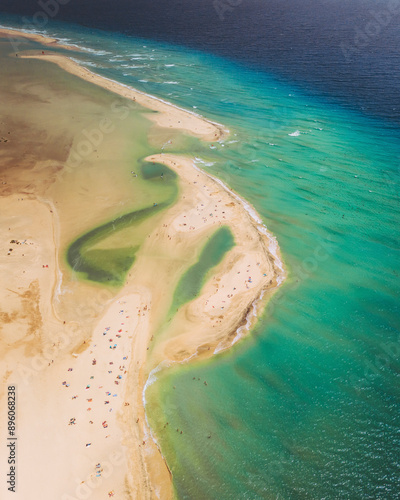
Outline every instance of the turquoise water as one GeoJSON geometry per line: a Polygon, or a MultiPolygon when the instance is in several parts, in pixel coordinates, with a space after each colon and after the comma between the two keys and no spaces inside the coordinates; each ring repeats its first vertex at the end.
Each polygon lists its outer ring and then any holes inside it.
{"type": "Polygon", "coordinates": [[[204,284],[210,276],[214,267],[221,262],[224,256],[234,245],[234,238],[229,228],[225,226],[217,230],[209,239],[202,250],[196,263],[189,268],[182,276],[175,290],[170,310],[172,314],[185,303],[195,299],[204,284]]]}
{"type": "MultiPolygon", "coordinates": [[[[212,145],[194,143],[190,149],[175,147],[196,156],[200,165],[223,180],[254,205],[278,240],[289,276],[269,305],[251,335],[232,349],[206,362],[175,367],[161,374],[146,394],[148,416],[173,474],[178,499],[390,499],[399,497],[400,351],[399,316],[399,183],[400,131],[394,125],[343,109],[328,101],[301,93],[294,85],[282,84],[266,74],[253,72],[210,55],[188,51],[178,47],[98,32],[60,24],[54,32],[94,51],[75,56],[100,73],[195,110],[230,127],[231,135],[225,142],[212,145]]],[[[176,148],[167,144],[165,150],[176,148]]]]}

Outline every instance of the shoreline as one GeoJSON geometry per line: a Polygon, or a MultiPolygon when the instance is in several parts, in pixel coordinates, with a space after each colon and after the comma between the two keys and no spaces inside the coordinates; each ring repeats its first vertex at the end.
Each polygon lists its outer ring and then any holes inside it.
{"type": "Polygon", "coordinates": [[[11,45],[12,43],[12,37],[18,38],[19,37],[26,38],[45,45],[50,47],[54,46],[68,50],[75,50],[79,52],[79,49],[65,44],[60,44],[58,39],[49,37],[38,33],[34,33],[27,31],[22,31],[17,29],[9,28],[4,28],[0,27],[0,35],[6,35],[10,40],[11,45]]]}
{"type": "MultiPolygon", "coordinates": [[[[90,358],[96,348],[97,365],[104,364],[104,374],[100,374],[99,383],[105,386],[109,377],[105,370],[110,354],[105,348],[102,330],[105,316],[111,329],[125,329],[114,311],[118,304],[128,303],[129,317],[135,315],[136,320],[126,332],[128,338],[120,342],[132,358],[119,388],[123,394],[124,406],[120,403],[115,420],[110,420],[108,424],[115,431],[113,443],[124,448],[125,460],[118,473],[113,476],[116,486],[109,486],[122,492],[128,483],[130,493],[140,500],[157,498],[155,484],[163,499],[172,498],[172,477],[156,439],[148,425],[145,409],[145,393],[149,380],[161,363],[187,362],[191,359],[210,357],[230,347],[239,340],[238,336],[240,328],[246,328],[248,332],[257,319],[254,308],[262,309],[266,303],[265,295],[271,295],[284,279],[284,271],[276,240],[269,232],[253,207],[218,179],[199,168],[193,159],[178,155],[160,154],[147,156],[146,160],[165,164],[178,174],[181,191],[179,200],[163,214],[162,226],[155,229],[144,244],[132,269],[142,271],[135,277],[128,280],[120,291],[95,318],[96,327],[91,330],[88,343],[84,342],[77,348],[69,346],[62,353],[60,362],[44,370],[37,378],[48,390],[49,394],[59,394],[60,404],[64,404],[60,389],[61,380],[69,366],[82,377],[89,377],[93,370],[90,358]],[[172,261],[177,254],[183,256],[196,247],[213,231],[222,225],[228,225],[235,237],[236,245],[216,267],[213,279],[204,285],[198,298],[182,306],[169,327],[163,330],[163,314],[168,308],[168,300],[157,289],[157,283],[166,281],[174,284],[181,271],[180,267],[165,267],[151,259],[151,249],[159,246],[172,261]],[[50,381],[43,377],[47,369],[53,374],[50,381]],[[156,343],[151,342],[157,334],[156,343]],[[251,271],[250,279],[245,275],[251,271]]],[[[146,116],[160,127],[180,130],[207,141],[219,140],[229,132],[224,127],[182,108],[95,74],[65,56],[51,55],[22,55],[22,57],[51,61],[67,72],[157,112],[146,116]]],[[[57,273],[59,266],[55,261],[55,272],[50,302],[54,314],[53,304],[60,277],[57,273]]],[[[73,453],[77,446],[83,446],[84,435],[79,431],[69,444],[73,453]]],[[[49,45],[57,43],[55,39],[32,35],[33,39],[49,45]]],[[[111,453],[109,445],[103,443],[100,455],[107,458],[111,453]]],[[[50,210],[51,200],[38,200],[50,210]]],[[[76,395],[82,397],[85,393],[83,388],[76,388],[76,395]]],[[[65,427],[57,425],[56,432],[65,433],[65,427]]],[[[39,415],[41,410],[26,396],[39,415]]],[[[53,248],[56,258],[58,249],[53,237],[53,248]]],[[[28,444],[33,439],[27,434],[25,438],[28,444]]],[[[31,38],[24,33],[15,31],[18,35],[31,38]]],[[[50,442],[48,450],[49,457],[53,449],[50,442]]],[[[42,308],[47,309],[49,304],[44,304],[42,299],[42,308]]],[[[82,464],[83,471],[87,469],[87,464],[82,464]]],[[[101,431],[95,431],[95,440],[101,431]]],[[[90,426],[84,432],[92,432],[90,426]]],[[[77,466],[81,458],[76,457],[77,466]]]]}

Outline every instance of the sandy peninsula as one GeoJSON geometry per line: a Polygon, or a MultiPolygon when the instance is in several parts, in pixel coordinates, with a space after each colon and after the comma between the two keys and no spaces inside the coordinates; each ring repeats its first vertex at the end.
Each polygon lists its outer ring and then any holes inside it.
{"type": "Polygon", "coordinates": [[[37,58],[51,62],[56,64],[63,69],[83,79],[106,89],[121,96],[134,101],[147,108],[157,112],[157,113],[148,117],[161,127],[177,129],[209,141],[218,141],[229,133],[224,129],[222,125],[209,121],[198,115],[189,111],[177,107],[167,102],[129,87],[125,87],[118,83],[100,76],[81,66],[76,62],[64,56],[52,54],[26,55],[22,54],[21,57],[26,58],[37,58]]]}
{"type": "Polygon", "coordinates": [[[0,35],[4,35],[7,36],[11,43],[16,42],[14,47],[18,47],[18,39],[23,38],[35,41],[49,48],[55,47],[70,50],[79,51],[78,48],[63,44],[60,44],[58,40],[54,38],[43,36],[43,35],[30,32],[24,32],[12,29],[0,28],[0,35]]]}
{"type": "MultiPolygon", "coordinates": [[[[172,477],[146,422],[143,394],[150,373],[161,366],[185,361],[196,356],[207,357],[228,348],[248,332],[269,297],[279,285],[284,275],[276,241],[263,225],[255,210],[218,180],[200,169],[192,158],[166,154],[150,155],[146,160],[164,164],[179,175],[179,200],[164,212],[160,222],[148,235],[123,287],[117,293],[93,288],[90,312],[85,291],[75,318],[65,320],[60,314],[59,302],[63,300],[62,269],[60,265],[60,224],[54,200],[41,196],[23,200],[22,193],[9,193],[0,197],[0,221],[5,234],[0,250],[0,265],[7,284],[0,289],[1,349],[3,382],[0,395],[4,400],[9,383],[18,388],[18,442],[19,478],[17,494],[6,498],[65,500],[85,498],[109,498],[146,500],[173,498],[172,477]],[[164,322],[171,304],[171,293],[185,269],[196,261],[196,249],[203,246],[207,238],[222,226],[230,227],[236,244],[225,256],[197,298],[181,307],[167,327],[164,322]],[[157,248],[163,248],[163,258],[155,257],[157,248]],[[159,283],[168,283],[168,294],[159,283]]],[[[96,75],[64,56],[46,53],[26,56],[45,60],[83,79],[157,112],[145,115],[159,127],[177,129],[209,141],[219,140],[228,133],[223,126],[161,100],[96,75]]],[[[34,39],[46,45],[55,43],[34,35],[34,39]]],[[[6,431],[2,423],[1,436],[5,439],[6,431]]],[[[17,36],[29,37],[25,32],[17,36]]]]}

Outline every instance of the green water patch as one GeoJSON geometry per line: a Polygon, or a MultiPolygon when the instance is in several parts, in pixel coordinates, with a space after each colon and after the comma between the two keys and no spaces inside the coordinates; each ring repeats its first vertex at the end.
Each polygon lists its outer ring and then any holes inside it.
{"type": "Polygon", "coordinates": [[[196,298],[213,267],[220,263],[227,252],[235,245],[234,238],[231,231],[227,226],[223,226],[214,233],[204,247],[200,254],[198,261],[187,270],[181,278],[176,288],[170,310],[170,316],[184,304],[196,298]]]}
{"type": "Polygon", "coordinates": [[[163,164],[157,163],[143,162],[141,165],[141,175],[144,180],[151,180],[161,182],[168,182],[176,179],[177,175],[171,170],[163,164]]]}
{"type": "Polygon", "coordinates": [[[107,270],[109,275],[115,276],[122,276],[132,265],[135,259],[135,255],[139,247],[140,246],[131,246],[126,248],[106,249],[98,249],[88,250],[85,254],[85,259],[90,262],[96,263],[96,267],[100,270],[107,270]]]}
{"type": "Polygon", "coordinates": [[[68,248],[66,258],[69,265],[80,278],[91,281],[114,286],[119,286],[123,284],[127,273],[134,263],[138,251],[148,231],[144,231],[142,224],[172,204],[176,198],[177,193],[176,174],[165,166],[158,164],[152,164],[142,161],[140,165],[140,172],[145,171],[150,195],[158,194],[157,200],[162,199],[146,207],[135,210],[117,217],[112,220],[93,229],[76,239],[68,248]],[[153,191],[156,183],[157,189],[153,191]]]}
{"type": "Polygon", "coordinates": [[[123,248],[103,249],[93,249],[94,245],[111,236],[116,232],[137,224],[154,215],[158,212],[167,207],[170,203],[165,202],[155,206],[151,206],[125,214],[88,232],[73,242],[68,249],[67,254],[67,262],[76,273],[80,273],[82,278],[101,283],[107,283],[111,285],[119,285],[123,283],[127,272],[133,264],[139,246],[131,246],[123,248]]]}

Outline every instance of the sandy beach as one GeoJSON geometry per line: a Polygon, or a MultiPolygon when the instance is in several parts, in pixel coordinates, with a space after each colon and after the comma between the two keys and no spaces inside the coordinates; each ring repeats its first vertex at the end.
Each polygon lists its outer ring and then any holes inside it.
{"type": "MultiPolygon", "coordinates": [[[[158,225],[149,232],[124,285],[117,292],[76,283],[77,298],[63,294],[63,273],[60,243],[64,238],[55,200],[46,196],[46,187],[40,196],[25,195],[20,190],[3,192],[0,198],[0,221],[5,235],[0,250],[0,268],[7,279],[0,291],[0,314],[3,378],[0,396],[4,400],[8,383],[18,387],[18,440],[22,443],[18,450],[20,476],[17,495],[4,498],[57,499],[106,498],[148,500],[173,498],[172,478],[164,459],[147,426],[143,401],[143,392],[150,373],[159,366],[184,361],[195,356],[204,358],[228,348],[247,333],[283,276],[278,247],[276,259],[270,250],[276,242],[263,225],[254,210],[217,180],[197,167],[193,158],[169,154],[155,154],[147,157],[146,161],[164,164],[179,176],[179,199],[163,213],[158,225]],[[171,305],[171,294],[184,271],[197,260],[198,250],[213,233],[222,226],[229,226],[236,244],[215,268],[197,298],[181,307],[166,327],[165,320],[171,305]],[[61,315],[63,300],[77,308],[65,316],[61,315]],[[168,293],[161,287],[159,283],[168,283],[168,293]]],[[[229,133],[223,126],[161,100],[99,76],[64,56],[46,53],[42,54],[19,54],[20,58],[38,59],[52,63],[71,74],[153,111],[144,115],[158,127],[178,130],[206,141],[218,141],[229,133]]],[[[33,34],[32,38],[50,48],[57,42],[33,34]]],[[[31,36],[2,29],[2,35],[31,36]]],[[[66,157],[58,162],[59,171],[69,161],[66,157]]],[[[2,425],[1,435],[5,440],[6,429],[2,425]]]]}

